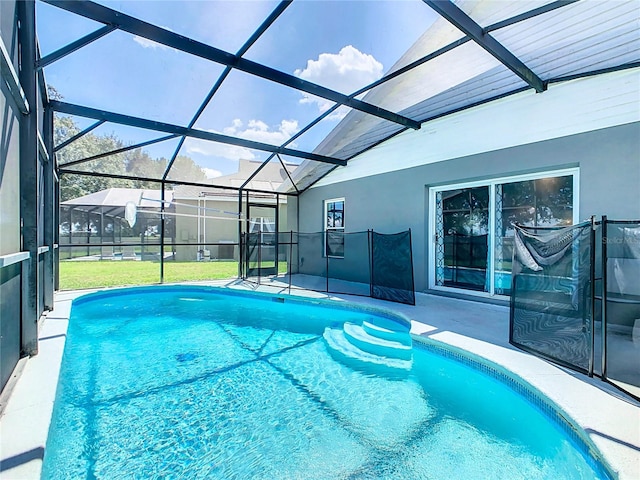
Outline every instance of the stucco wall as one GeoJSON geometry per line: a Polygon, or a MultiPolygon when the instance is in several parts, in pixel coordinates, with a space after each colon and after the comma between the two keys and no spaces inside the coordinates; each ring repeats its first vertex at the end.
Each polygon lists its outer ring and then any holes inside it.
{"type": "MultiPolygon", "coordinates": [[[[372,228],[384,234],[412,228],[416,290],[421,291],[427,290],[428,254],[427,236],[428,218],[428,188],[432,186],[544,171],[570,167],[579,167],[579,218],[585,219],[592,215],[606,214],[614,219],[640,219],[640,122],[634,123],[458,158],[376,175],[311,188],[299,197],[299,232],[321,231],[323,227],[323,200],[345,196],[345,227],[348,232],[360,231],[372,228]]],[[[388,160],[392,164],[395,160],[391,155],[388,160]]],[[[464,141],[464,135],[460,135],[460,141],[464,141]]],[[[396,155],[403,155],[400,149],[396,155]]]]}
{"type": "MultiPolygon", "coordinates": [[[[211,259],[228,259],[228,248],[210,245],[216,243],[239,243],[238,232],[238,222],[233,220],[231,215],[216,212],[215,210],[230,212],[238,211],[238,202],[234,200],[221,201],[208,199],[205,206],[204,202],[199,203],[201,207],[210,209],[206,211],[207,217],[217,217],[230,218],[227,220],[207,218],[206,223],[200,218],[200,237],[198,237],[198,218],[191,215],[197,215],[198,200],[177,198],[176,202],[183,205],[176,205],[176,243],[194,243],[203,242],[209,245],[205,248],[211,252],[211,259]]],[[[176,260],[181,261],[191,261],[196,260],[198,247],[194,246],[182,246],[176,248],[176,260]]],[[[285,199],[281,199],[279,213],[279,228],[281,232],[289,231],[287,203],[285,199]]],[[[233,247],[233,258],[238,261],[238,246],[233,247]]],[[[243,212],[246,212],[246,202],[243,202],[243,212]]],[[[268,203],[275,205],[275,202],[269,201],[268,203]]],[[[263,199],[262,204],[267,202],[263,199]]]]}

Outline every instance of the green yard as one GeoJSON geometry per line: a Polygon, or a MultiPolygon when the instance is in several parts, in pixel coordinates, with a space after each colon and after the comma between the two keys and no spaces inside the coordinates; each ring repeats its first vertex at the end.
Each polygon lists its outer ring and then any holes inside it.
{"type": "MultiPolygon", "coordinates": [[[[160,283],[160,266],[159,262],[141,261],[60,261],[60,290],[67,290],[134,285],[146,285],[160,283]]],[[[238,262],[233,261],[207,262],[178,262],[172,261],[164,263],[164,282],[169,283],[183,281],[192,281],[226,279],[238,278],[238,262]]]]}

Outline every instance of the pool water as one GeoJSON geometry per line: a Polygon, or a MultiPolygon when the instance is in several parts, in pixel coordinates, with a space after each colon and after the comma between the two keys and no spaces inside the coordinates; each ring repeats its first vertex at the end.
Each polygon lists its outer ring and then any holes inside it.
{"type": "Polygon", "coordinates": [[[88,295],[74,302],[43,466],[43,479],[97,478],[278,479],[583,479],[608,478],[603,468],[535,405],[496,378],[414,342],[409,369],[396,369],[374,364],[351,364],[330,350],[325,331],[372,320],[376,312],[296,300],[274,301],[272,297],[201,287],[148,287],[88,295]]]}

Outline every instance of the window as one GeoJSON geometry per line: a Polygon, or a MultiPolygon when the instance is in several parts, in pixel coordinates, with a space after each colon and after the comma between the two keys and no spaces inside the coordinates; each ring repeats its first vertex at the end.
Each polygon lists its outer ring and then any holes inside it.
{"type": "Polygon", "coordinates": [[[325,256],[343,258],[344,256],[344,211],[345,203],[344,198],[325,200],[325,256]]]}
{"type": "Polygon", "coordinates": [[[250,220],[249,229],[249,233],[253,234],[260,233],[260,243],[264,244],[269,242],[272,238],[275,233],[275,221],[273,218],[261,217],[252,217],[250,220]]]}
{"type": "Polygon", "coordinates": [[[578,169],[568,169],[558,171],[430,188],[431,228],[433,242],[430,246],[430,288],[452,288],[476,291],[491,295],[510,295],[514,224],[539,227],[559,227],[578,222],[578,169]]]}

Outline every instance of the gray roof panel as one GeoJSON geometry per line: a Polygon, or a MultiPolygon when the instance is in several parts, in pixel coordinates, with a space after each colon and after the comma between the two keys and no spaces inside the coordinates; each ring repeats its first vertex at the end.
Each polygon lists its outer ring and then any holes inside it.
{"type": "MultiPolygon", "coordinates": [[[[598,0],[583,0],[491,32],[492,35],[537,75],[546,81],[640,62],[640,3],[636,0],[604,1],[598,0]]],[[[526,84],[503,65],[473,42],[468,42],[369,91],[364,97],[367,102],[397,111],[402,115],[422,122],[527,88],[526,84]]],[[[400,126],[357,112],[350,112],[335,128],[316,149],[316,153],[348,159],[403,130],[400,126]]],[[[512,2],[499,2],[487,0],[474,0],[455,3],[477,23],[485,27],[549,3],[532,1],[512,2]]],[[[394,71],[462,37],[461,33],[443,19],[438,19],[389,71],[394,71]]],[[[311,184],[331,170],[332,166],[321,167],[312,162],[304,162],[293,178],[300,190],[311,184]]]]}

